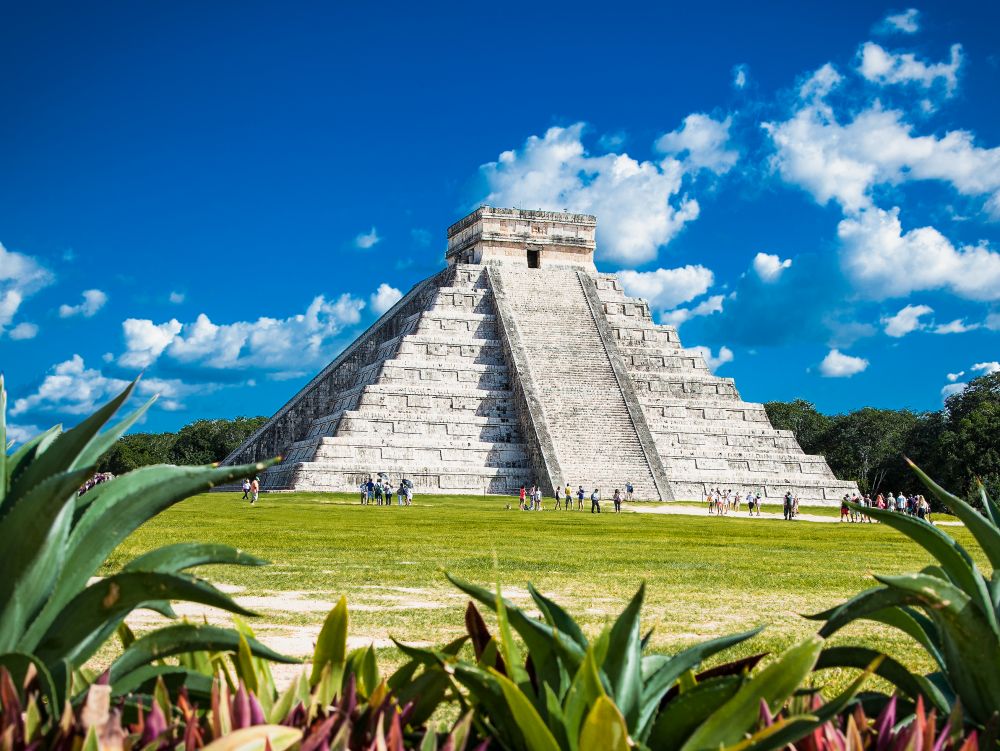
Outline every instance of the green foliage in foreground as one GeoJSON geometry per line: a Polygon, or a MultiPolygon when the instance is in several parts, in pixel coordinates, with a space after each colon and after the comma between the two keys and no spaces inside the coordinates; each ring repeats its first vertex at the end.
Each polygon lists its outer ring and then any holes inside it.
{"type": "MultiPolygon", "coordinates": [[[[148,608],[172,617],[171,599],[195,602],[249,615],[228,596],[184,570],[207,564],[259,565],[265,562],[229,547],[184,543],[156,549],[131,561],[116,572],[92,584],[88,583],[112,552],[139,525],[190,494],[262,469],[265,465],[227,468],[151,466],[96,487],[84,495],[77,495],[77,488],[94,473],[97,460],[149,408],[151,401],[104,433],[99,432],[132,393],[132,386],[73,429],[65,432],[54,426],[8,455],[5,425],[6,394],[0,377],[0,502],[0,549],[3,553],[3,574],[0,578],[0,662],[18,679],[31,673],[42,683],[46,700],[54,707],[87,684],[79,668],[102,646],[133,609],[148,608]]],[[[235,646],[238,635],[231,630],[215,629],[210,636],[166,629],[144,637],[119,658],[112,670],[120,680],[145,668],[161,656],[203,648],[208,643],[235,646]]],[[[254,652],[277,660],[282,657],[255,642],[254,652]]]]}

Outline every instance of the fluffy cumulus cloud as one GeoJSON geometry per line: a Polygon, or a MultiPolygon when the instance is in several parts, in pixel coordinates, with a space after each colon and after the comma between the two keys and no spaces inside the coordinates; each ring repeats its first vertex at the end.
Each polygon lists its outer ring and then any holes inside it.
{"type": "Polygon", "coordinates": [[[919,29],[919,11],[913,7],[899,13],[890,13],[877,25],[876,30],[882,33],[898,33],[911,34],[916,33],[919,29]]]}
{"type": "Polygon", "coordinates": [[[724,295],[713,295],[700,302],[692,307],[679,307],[672,310],[663,312],[660,317],[660,322],[678,328],[684,323],[694,318],[722,312],[724,295]]]}
{"type": "Polygon", "coordinates": [[[21,322],[11,328],[8,335],[11,340],[26,340],[35,338],[38,334],[39,328],[36,324],[27,322],[21,322]]]}
{"type": "Polygon", "coordinates": [[[720,347],[717,355],[714,356],[710,348],[703,346],[688,347],[686,351],[696,353],[702,357],[710,370],[714,373],[718,368],[734,359],[734,354],[728,347],[724,346],[720,347]]]}
{"type": "Polygon", "coordinates": [[[749,82],[749,70],[748,66],[744,64],[740,64],[733,68],[733,87],[739,90],[745,89],[749,82]]]}
{"type": "Polygon", "coordinates": [[[106,304],[108,297],[106,293],[98,289],[89,289],[82,293],[82,302],[76,305],[62,304],[59,308],[58,313],[61,318],[67,318],[77,316],[92,317],[106,304]]]}
{"type": "MultiPolygon", "coordinates": [[[[966,375],[966,371],[960,371],[956,373],[949,373],[945,376],[948,382],[941,390],[941,395],[942,399],[946,399],[950,396],[960,393],[965,390],[968,385],[967,382],[957,380],[966,375]]],[[[1000,361],[988,361],[973,364],[969,367],[970,373],[970,377],[975,378],[1000,372],[1000,361]]]]}
{"type": "Polygon", "coordinates": [[[933,309],[926,305],[907,305],[894,315],[882,318],[882,323],[886,334],[891,337],[900,338],[914,331],[925,328],[927,324],[920,319],[933,313],[933,309]]]}
{"type": "Polygon", "coordinates": [[[653,309],[667,310],[692,300],[707,292],[714,280],[714,273],[709,269],[700,265],[687,265],[682,267],[669,269],[660,268],[652,271],[640,272],[629,270],[619,272],[619,277],[628,296],[645,298],[653,309]]]}
{"type": "MultiPolygon", "coordinates": [[[[29,413],[44,412],[76,416],[88,414],[120,392],[129,384],[127,380],[107,376],[98,369],[88,368],[80,355],[76,354],[71,358],[54,366],[33,394],[14,400],[10,413],[14,416],[29,413]]],[[[139,381],[136,391],[141,396],[160,395],[159,406],[169,411],[184,409],[181,399],[192,394],[208,393],[219,387],[215,383],[188,384],[176,379],[148,378],[139,381]]]]}
{"type": "Polygon", "coordinates": [[[567,127],[552,127],[542,137],[531,136],[520,149],[503,152],[496,161],[483,165],[480,170],[489,191],[484,200],[488,204],[597,214],[600,219],[598,230],[598,255],[607,259],[635,265],[654,259],[658,249],[677,235],[686,223],[698,218],[699,206],[695,199],[681,194],[686,168],[680,159],[668,156],[659,162],[637,160],[624,153],[588,154],[582,140],[583,122],[567,127]]]}
{"type": "Polygon", "coordinates": [[[317,295],[304,313],[282,319],[262,317],[254,321],[241,321],[218,325],[202,313],[191,323],[181,323],[175,319],[159,324],[147,319],[129,319],[123,323],[126,351],[117,359],[120,365],[128,367],[145,367],[164,355],[177,363],[207,369],[256,368],[280,373],[306,365],[313,365],[329,356],[332,342],[345,328],[359,323],[366,302],[345,293],[335,300],[329,301],[317,295]]]}
{"type": "Polygon", "coordinates": [[[782,260],[778,255],[759,252],[752,261],[752,268],[761,280],[768,283],[776,281],[784,270],[790,268],[792,264],[792,259],[786,259],[782,260]]]}
{"type": "MultiPolygon", "coordinates": [[[[801,107],[786,121],[764,125],[776,148],[772,164],[785,180],[806,190],[822,205],[835,200],[847,213],[873,207],[872,192],[875,187],[917,180],[943,181],[964,196],[984,197],[987,210],[1000,218],[1000,147],[984,148],[977,146],[973,134],[963,130],[946,131],[942,136],[914,134],[914,128],[900,111],[883,109],[877,102],[844,123],[837,120],[832,109],[816,96],[806,95],[801,107]]],[[[813,91],[817,86],[828,92],[828,81],[823,85],[811,84],[813,91]]]]}
{"type": "MultiPolygon", "coordinates": [[[[0,337],[4,334],[7,327],[11,325],[24,300],[54,281],[54,275],[34,258],[28,255],[8,250],[0,243],[0,337]]],[[[20,328],[21,339],[32,337],[22,335],[30,329],[20,328]]],[[[33,330],[37,333],[37,327],[33,330]]]]}
{"type": "Polygon", "coordinates": [[[825,358],[820,362],[820,372],[825,377],[837,378],[850,377],[862,372],[868,367],[869,363],[866,359],[845,354],[835,348],[829,351],[825,358]]]}
{"type": "Polygon", "coordinates": [[[378,234],[376,229],[374,226],[367,232],[360,233],[355,237],[354,244],[356,248],[363,249],[369,249],[378,243],[381,239],[378,234]]]}
{"type": "Polygon", "coordinates": [[[920,290],[943,289],[970,300],[988,301],[1000,299],[1000,255],[984,245],[956,247],[936,229],[928,226],[903,231],[898,208],[890,210],[870,209],[844,219],[838,226],[838,234],[842,242],[842,263],[845,271],[863,293],[876,298],[901,297],[920,290]]]}
{"type": "Polygon", "coordinates": [[[371,308],[376,314],[381,315],[386,312],[401,299],[403,295],[401,291],[383,282],[370,297],[371,308]]]}
{"type": "Polygon", "coordinates": [[[705,169],[720,175],[729,171],[738,161],[739,154],[736,150],[729,148],[730,137],[731,117],[720,121],[701,113],[687,115],[679,129],[661,136],[654,145],[659,152],[681,158],[686,168],[692,171],[705,169]]]}
{"type": "Polygon", "coordinates": [[[977,323],[968,323],[963,319],[956,319],[949,322],[934,326],[933,333],[943,335],[949,334],[964,333],[981,328],[981,324],[977,323]]]}
{"type": "Polygon", "coordinates": [[[990,375],[994,373],[1000,372],[1000,362],[996,361],[992,361],[986,362],[977,363],[971,366],[971,370],[975,371],[980,375],[990,375]]]}
{"type": "Polygon", "coordinates": [[[958,82],[958,72],[963,60],[961,44],[953,44],[950,50],[950,59],[944,62],[932,63],[921,61],[912,53],[893,53],[873,42],[866,42],[859,52],[858,72],[867,80],[880,85],[901,84],[913,84],[926,89],[930,89],[940,82],[949,97],[954,93],[958,82]]]}

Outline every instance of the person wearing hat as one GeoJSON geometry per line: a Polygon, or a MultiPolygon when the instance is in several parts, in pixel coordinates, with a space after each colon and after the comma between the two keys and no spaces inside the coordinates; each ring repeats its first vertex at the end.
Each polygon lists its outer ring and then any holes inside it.
{"type": "Polygon", "coordinates": [[[259,476],[255,476],[253,480],[250,485],[251,495],[250,505],[253,505],[258,498],[259,491],[260,485],[260,481],[259,476]]]}

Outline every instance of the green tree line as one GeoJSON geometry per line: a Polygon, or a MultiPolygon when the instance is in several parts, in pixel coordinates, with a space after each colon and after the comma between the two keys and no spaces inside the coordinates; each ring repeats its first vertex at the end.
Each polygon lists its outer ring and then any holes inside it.
{"type": "Polygon", "coordinates": [[[102,459],[98,466],[98,471],[120,475],[139,467],[156,464],[203,465],[221,461],[257,429],[267,421],[267,417],[241,417],[233,419],[203,419],[188,424],[175,433],[133,433],[122,437],[102,459]]]}
{"type": "Polygon", "coordinates": [[[905,463],[904,456],[909,457],[940,484],[977,502],[979,494],[975,482],[978,477],[994,496],[1000,490],[1000,372],[972,380],[964,390],[947,398],[941,410],[928,412],[867,408],[840,415],[824,415],[807,401],[769,402],[764,405],[774,428],[792,430],[806,453],[824,455],[837,478],[857,481],[862,492],[923,492],[919,481],[905,463]]]}

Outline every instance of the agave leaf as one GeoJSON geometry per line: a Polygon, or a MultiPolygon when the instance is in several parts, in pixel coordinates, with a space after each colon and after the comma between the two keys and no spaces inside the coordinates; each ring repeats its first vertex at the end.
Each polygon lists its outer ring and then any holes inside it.
{"type": "Polygon", "coordinates": [[[987,722],[1000,702],[1000,643],[992,626],[969,596],[955,585],[921,574],[912,574],[903,576],[889,577],[875,576],[879,581],[908,595],[911,603],[922,605],[937,623],[941,633],[941,650],[947,669],[948,678],[965,707],[978,722],[987,722]]]}
{"type": "Polygon", "coordinates": [[[967,551],[955,540],[939,529],[916,517],[880,509],[861,506],[857,504],[847,504],[857,510],[878,519],[887,525],[903,533],[934,556],[940,563],[950,580],[954,582],[972,598],[990,620],[994,630],[998,630],[996,615],[991,605],[991,600],[984,579],[967,551]]]}
{"type": "Polygon", "coordinates": [[[302,730],[295,728],[279,725],[256,725],[231,732],[216,740],[204,747],[203,751],[284,751],[296,744],[302,739],[302,730]]]}
{"type": "Polygon", "coordinates": [[[856,620],[870,617],[873,613],[877,613],[909,603],[912,598],[906,593],[886,587],[876,587],[864,591],[856,595],[842,604],[821,613],[804,616],[813,620],[827,620],[818,633],[826,639],[845,626],[856,620]]]}
{"type": "Polygon", "coordinates": [[[4,376],[0,372],[0,516],[2,516],[2,512],[7,491],[7,456],[8,446],[6,426],[6,411],[7,395],[4,380],[4,376]]]}
{"type": "Polygon", "coordinates": [[[661,700],[682,674],[700,665],[704,659],[755,636],[762,631],[762,626],[755,629],[702,642],[679,652],[664,663],[651,675],[644,680],[638,727],[635,737],[644,742],[652,728],[652,722],[661,700]]]}
{"type": "Polygon", "coordinates": [[[33,655],[14,652],[0,654],[0,665],[8,670],[15,685],[21,686],[30,666],[33,666],[37,674],[37,680],[42,696],[46,697],[50,709],[60,706],[60,698],[65,694],[65,686],[58,687],[45,664],[33,655]]]}
{"type": "MultiPolygon", "coordinates": [[[[125,675],[151,662],[183,653],[196,651],[235,652],[239,646],[239,635],[236,631],[213,626],[182,623],[164,627],[140,637],[113,662],[110,668],[110,684],[114,684],[125,675]]],[[[253,639],[246,639],[253,654],[271,661],[289,664],[300,663],[298,659],[281,655],[253,639]]]]}
{"type": "Polygon", "coordinates": [[[981,480],[977,478],[976,483],[983,506],[994,525],[1000,527],[1000,505],[986,493],[985,487],[981,480]]]}
{"type": "Polygon", "coordinates": [[[0,652],[14,649],[20,640],[28,620],[52,590],[53,583],[63,566],[66,539],[72,519],[73,498],[78,487],[89,472],[82,470],[74,472],[62,472],[44,478],[13,507],[0,525],[0,548],[3,552],[4,574],[0,578],[0,652]]]}
{"type": "Polygon", "coordinates": [[[602,667],[610,682],[615,703],[625,718],[626,723],[631,730],[636,730],[639,719],[640,701],[642,690],[641,640],[639,618],[645,591],[644,582],[614,624],[609,635],[609,651],[602,667]]]}
{"type": "Polygon", "coordinates": [[[940,712],[947,714],[950,710],[948,703],[938,690],[926,681],[921,682],[918,675],[912,673],[904,666],[890,657],[872,649],[850,646],[828,647],[822,651],[816,663],[815,670],[834,668],[855,668],[875,673],[895,686],[907,696],[914,700],[921,696],[932,703],[940,712]]]}
{"type": "Polygon", "coordinates": [[[522,663],[522,659],[519,648],[513,636],[505,602],[498,582],[495,598],[495,605],[494,609],[497,615],[497,622],[499,642],[499,646],[507,672],[518,686],[525,688],[530,686],[530,679],[527,672],[522,663]]]}
{"type": "Polygon", "coordinates": [[[607,631],[605,630],[599,639],[589,646],[564,701],[563,714],[565,731],[571,751],[577,751],[581,724],[588,707],[592,706],[600,697],[607,695],[601,680],[598,667],[598,661],[605,654],[605,650],[599,650],[601,644],[607,645],[607,631]]]}
{"type": "Polygon", "coordinates": [[[559,751],[558,745],[551,732],[545,724],[532,702],[518,686],[508,678],[496,671],[491,669],[490,674],[498,684],[520,731],[523,736],[529,751],[559,751]]]}
{"type": "Polygon", "coordinates": [[[723,705],[695,730],[682,747],[682,751],[696,751],[737,744],[758,719],[762,700],[766,703],[772,713],[776,712],[799,686],[812,669],[821,651],[824,641],[820,636],[813,636],[787,650],[773,663],[754,676],[740,688],[732,698],[723,705]]]}
{"type": "Polygon", "coordinates": [[[33,461],[35,457],[43,453],[61,432],[61,426],[57,425],[52,427],[21,445],[14,453],[6,457],[5,468],[6,475],[3,479],[7,487],[3,504],[0,504],[0,521],[10,510],[14,504],[9,502],[9,489],[13,483],[33,461]]]}
{"type": "Polygon", "coordinates": [[[910,607],[898,606],[876,611],[866,616],[869,620],[883,623],[894,627],[904,632],[920,644],[937,663],[939,667],[944,667],[943,659],[937,646],[931,638],[937,638],[937,630],[931,621],[910,607]]]}
{"type": "MultiPolygon", "coordinates": [[[[207,582],[188,575],[150,572],[131,572],[113,575],[86,588],[66,606],[63,612],[63,618],[44,635],[37,645],[36,654],[48,664],[64,658],[76,666],[89,658],[114,631],[122,620],[134,609],[151,600],[165,598],[195,602],[246,615],[253,615],[207,582]]],[[[24,645],[25,649],[36,645],[24,645]]]]}
{"type": "Polygon", "coordinates": [[[163,510],[193,494],[238,477],[260,471],[277,460],[236,467],[179,467],[158,465],[140,468],[114,480],[97,486],[86,495],[95,494],[95,498],[75,525],[68,543],[64,571],[49,599],[28,630],[26,643],[36,643],[60,616],[60,612],[96,572],[113,550],[139,526],[163,510]]]}
{"type": "Polygon", "coordinates": [[[699,683],[689,690],[681,693],[672,700],[655,716],[651,726],[648,743],[650,748],[663,749],[679,748],[691,733],[709,717],[713,712],[733,697],[744,681],[741,676],[719,676],[699,683]]]}
{"type": "Polygon", "coordinates": [[[342,596],[327,616],[317,639],[310,678],[310,686],[315,687],[318,683],[322,675],[323,668],[327,665],[331,665],[331,676],[334,681],[338,694],[346,663],[347,647],[348,613],[346,597],[342,596]],[[336,677],[332,676],[332,672],[336,672],[336,677]]]}
{"type": "Polygon", "coordinates": [[[35,453],[34,458],[12,482],[6,503],[14,503],[14,508],[29,491],[48,477],[70,471],[85,468],[79,461],[98,432],[130,395],[136,384],[134,380],[117,396],[73,428],[56,436],[43,453],[35,453]]]}
{"type": "Polygon", "coordinates": [[[165,573],[174,573],[198,566],[216,564],[258,566],[268,565],[268,561],[227,545],[196,542],[192,543],[177,543],[157,548],[134,559],[121,568],[122,572],[139,571],[157,571],[165,573]]]}
{"type": "Polygon", "coordinates": [[[628,751],[630,747],[629,737],[625,719],[613,701],[608,696],[601,696],[597,700],[588,714],[580,733],[579,744],[579,751],[628,751]]]}
{"type": "Polygon", "coordinates": [[[112,695],[116,697],[131,694],[151,694],[158,680],[162,680],[169,691],[174,694],[182,685],[186,687],[189,693],[198,698],[209,698],[211,693],[212,677],[200,672],[173,665],[147,665],[136,670],[115,683],[112,687],[112,695]]]}
{"type": "Polygon", "coordinates": [[[548,624],[559,633],[570,638],[582,649],[586,649],[588,641],[577,623],[559,604],[543,595],[529,582],[527,586],[529,593],[548,624]]]}

